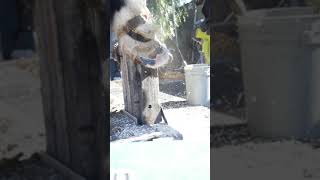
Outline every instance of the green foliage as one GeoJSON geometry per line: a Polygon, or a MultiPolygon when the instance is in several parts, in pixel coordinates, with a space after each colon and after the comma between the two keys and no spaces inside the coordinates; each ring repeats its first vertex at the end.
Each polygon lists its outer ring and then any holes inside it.
{"type": "Polygon", "coordinates": [[[180,0],[149,0],[148,3],[148,7],[153,15],[153,16],[155,23],[161,26],[162,31],[160,39],[165,40],[169,38],[172,39],[175,35],[175,28],[179,27],[180,25],[186,21],[186,18],[188,15],[186,6],[178,7],[175,5],[179,4],[180,0]]]}

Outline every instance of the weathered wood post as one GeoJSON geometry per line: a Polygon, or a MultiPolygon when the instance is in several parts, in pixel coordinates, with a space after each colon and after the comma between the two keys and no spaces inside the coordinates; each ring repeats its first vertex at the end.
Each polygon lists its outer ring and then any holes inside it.
{"type": "Polygon", "coordinates": [[[105,15],[105,6],[102,0],[89,1],[85,0],[36,0],[35,13],[36,30],[38,39],[37,44],[40,56],[40,61],[41,81],[43,105],[46,130],[47,148],[47,154],[48,154],[73,171],[89,180],[105,180],[108,176],[108,142],[109,137],[106,133],[108,126],[105,118],[105,114],[101,65],[107,54],[107,47],[108,19],[105,15]]]}
{"type": "Polygon", "coordinates": [[[3,40],[1,39],[2,37],[2,33],[0,33],[0,62],[3,61],[3,55],[2,50],[3,52],[2,47],[3,49],[2,44],[1,42],[3,40]]]}
{"type": "Polygon", "coordinates": [[[147,68],[139,64],[135,64],[127,55],[123,55],[123,58],[121,62],[122,79],[125,108],[126,111],[137,118],[139,124],[146,124],[151,125],[157,123],[161,121],[161,108],[159,102],[158,103],[159,86],[158,69],[153,69],[147,68]]]}

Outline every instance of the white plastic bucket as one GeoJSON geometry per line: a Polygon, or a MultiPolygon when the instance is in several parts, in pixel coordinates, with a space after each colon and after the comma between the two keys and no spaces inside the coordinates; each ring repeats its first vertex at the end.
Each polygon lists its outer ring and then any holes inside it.
{"type": "Polygon", "coordinates": [[[205,64],[191,64],[193,65],[188,65],[184,67],[186,84],[186,88],[187,100],[190,105],[194,105],[207,106],[209,107],[210,103],[210,66],[205,64]]]}

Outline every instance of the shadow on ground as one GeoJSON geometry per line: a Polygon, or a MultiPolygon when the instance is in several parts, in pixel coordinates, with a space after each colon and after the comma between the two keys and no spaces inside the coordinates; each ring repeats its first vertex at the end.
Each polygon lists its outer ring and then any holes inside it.
{"type": "Polygon", "coordinates": [[[159,88],[161,92],[174,96],[176,96],[182,98],[186,98],[186,86],[184,81],[182,80],[163,80],[161,81],[160,79],[160,84],[159,88]]]}
{"type": "Polygon", "coordinates": [[[168,109],[181,108],[190,106],[187,101],[169,101],[161,103],[161,105],[164,109],[168,109]]]}

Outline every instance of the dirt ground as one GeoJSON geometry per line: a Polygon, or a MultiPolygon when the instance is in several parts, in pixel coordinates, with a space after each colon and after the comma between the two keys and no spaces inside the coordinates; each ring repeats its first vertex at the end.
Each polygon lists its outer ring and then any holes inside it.
{"type": "Polygon", "coordinates": [[[214,179],[232,180],[237,179],[282,180],[288,179],[293,180],[320,179],[320,139],[306,139],[302,140],[286,139],[276,139],[278,138],[269,139],[251,136],[246,123],[236,118],[217,113],[213,115],[214,119],[213,127],[211,127],[211,168],[211,173],[214,179]]]}
{"type": "Polygon", "coordinates": [[[220,148],[211,149],[211,173],[214,179],[221,179],[228,180],[241,179],[278,180],[305,180],[309,179],[316,180],[320,179],[320,154],[319,149],[314,149],[307,144],[304,144],[293,141],[288,141],[284,142],[273,142],[256,144],[251,142],[236,146],[227,146],[220,148]]]}
{"type": "Polygon", "coordinates": [[[42,105],[40,91],[40,80],[35,76],[36,74],[32,67],[35,61],[24,59],[17,61],[2,62],[0,65],[0,145],[0,159],[13,157],[20,152],[24,153],[23,159],[27,158],[35,152],[45,149],[45,137],[42,109],[42,105]]]}

